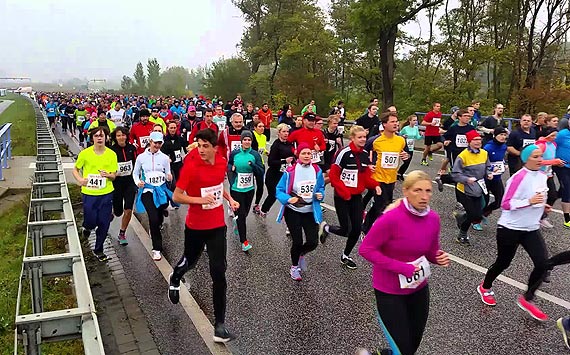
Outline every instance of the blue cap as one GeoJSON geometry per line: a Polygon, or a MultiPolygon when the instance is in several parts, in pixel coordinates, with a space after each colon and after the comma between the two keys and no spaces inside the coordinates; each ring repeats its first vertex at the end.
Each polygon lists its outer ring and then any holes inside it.
{"type": "Polygon", "coordinates": [[[526,146],[521,152],[520,158],[521,156],[521,161],[525,164],[528,159],[528,158],[532,153],[535,150],[540,149],[536,144],[533,144],[526,146]]]}
{"type": "Polygon", "coordinates": [[[159,132],[152,132],[150,135],[150,140],[152,140],[154,142],[163,142],[163,134],[159,132]]]}

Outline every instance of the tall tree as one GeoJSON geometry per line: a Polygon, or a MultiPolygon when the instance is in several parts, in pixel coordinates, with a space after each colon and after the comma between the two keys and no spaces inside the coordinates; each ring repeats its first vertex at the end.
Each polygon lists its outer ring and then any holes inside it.
{"type": "Polygon", "coordinates": [[[156,58],[151,58],[153,59],[148,59],[147,68],[147,82],[148,92],[151,94],[157,94],[159,89],[160,81],[160,66],[156,58]]]}
{"type": "Polygon", "coordinates": [[[215,95],[225,98],[230,98],[235,97],[236,93],[248,93],[248,82],[251,72],[248,64],[245,60],[238,58],[232,58],[226,59],[222,58],[211,65],[208,70],[204,82],[204,87],[205,93],[212,96],[215,95]]]}
{"type": "Polygon", "coordinates": [[[137,93],[141,94],[145,94],[146,92],[146,78],[144,72],[143,66],[141,62],[138,62],[133,76],[135,81],[135,84],[133,88],[137,93]]]}
{"type": "Polygon", "coordinates": [[[190,74],[186,68],[180,66],[168,67],[164,72],[160,74],[159,83],[160,81],[160,87],[159,92],[164,95],[181,96],[187,94],[188,92],[187,86],[190,78],[190,74]]]}
{"type": "Polygon", "coordinates": [[[123,75],[121,82],[121,88],[124,92],[129,93],[132,91],[133,87],[133,80],[129,76],[123,75]]]}

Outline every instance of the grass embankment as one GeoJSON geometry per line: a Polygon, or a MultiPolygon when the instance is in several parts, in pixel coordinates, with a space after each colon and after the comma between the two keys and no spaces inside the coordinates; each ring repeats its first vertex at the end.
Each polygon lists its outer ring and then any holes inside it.
{"type": "Polygon", "coordinates": [[[0,114],[0,125],[4,123],[12,123],[11,131],[12,147],[12,155],[19,156],[36,156],[36,128],[35,113],[32,104],[27,98],[16,94],[9,93],[2,99],[15,101],[9,107],[0,114]]]}

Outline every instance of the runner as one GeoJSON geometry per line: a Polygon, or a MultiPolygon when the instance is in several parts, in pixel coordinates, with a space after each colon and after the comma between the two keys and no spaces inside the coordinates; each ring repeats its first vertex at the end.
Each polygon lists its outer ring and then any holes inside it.
{"type": "Polygon", "coordinates": [[[430,307],[428,280],[430,273],[430,263],[446,267],[450,264],[449,255],[440,249],[440,219],[437,213],[431,210],[429,204],[432,194],[432,184],[430,176],[424,172],[415,170],[409,173],[402,184],[404,198],[391,205],[372,227],[359,248],[359,253],[372,264],[372,284],[376,297],[377,317],[391,350],[384,350],[381,354],[394,354],[411,355],[415,354],[421,342],[428,316],[430,307]]]}
{"type": "Polygon", "coordinates": [[[441,136],[439,130],[442,115],[441,112],[441,104],[437,102],[433,104],[433,109],[424,116],[421,124],[425,127],[425,148],[422,156],[421,165],[428,166],[429,164],[426,159],[430,154],[430,160],[434,160],[432,159],[431,154],[441,149],[442,147],[441,136]],[[432,145],[435,145],[435,148],[432,148],[432,145]]]}
{"type": "Polygon", "coordinates": [[[142,154],[147,146],[150,140],[150,133],[153,131],[154,123],[149,121],[150,113],[147,109],[141,109],[139,116],[139,122],[135,123],[132,128],[130,132],[130,141],[137,149],[137,155],[142,154]]]}
{"type": "Polygon", "coordinates": [[[375,190],[378,196],[382,193],[380,186],[372,177],[372,170],[373,166],[369,159],[368,154],[364,149],[366,141],[366,132],[363,127],[355,125],[350,128],[351,143],[339,151],[330,170],[331,184],[334,188],[334,201],[336,212],[340,226],[329,226],[324,220],[321,224],[320,242],[324,243],[329,233],[347,237],[346,245],[340,262],[349,269],[356,269],[356,264],[350,255],[358,240],[361,230],[364,207],[362,201],[362,193],[366,188],[375,190]]]}
{"type": "Polygon", "coordinates": [[[374,173],[372,178],[377,182],[381,189],[381,194],[374,195],[374,203],[366,215],[362,229],[363,233],[366,234],[372,225],[383,211],[393,200],[393,195],[395,184],[397,180],[397,173],[401,160],[408,160],[407,146],[404,138],[396,135],[399,126],[398,117],[393,113],[387,112],[382,114],[381,122],[384,127],[384,132],[373,142],[373,150],[378,156],[374,173]]]}
{"type": "Polygon", "coordinates": [[[329,171],[335,159],[337,152],[344,147],[343,138],[343,134],[339,131],[340,115],[332,115],[328,117],[328,121],[327,128],[323,130],[323,132],[326,142],[326,148],[324,152],[322,169],[324,173],[325,184],[328,184],[330,182],[329,177],[329,171]]]}
{"type": "Polygon", "coordinates": [[[79,133],[78,134],[79,144],[81,147],[85,147],[85,136],[83,132],[83,129],[89,115],[83,104],[80,103],[74,113],[75,118],[76,122],[76,127],[79,133]]]}
{"type": "Polygon", "coordinates": [[[96,239],[93,252],[99,261],[105,261],[109,259],[104,253],[104,242],[107,236],[110,223],[112,219],[113,193],[114,188],[112,182],[115,178],[118,164],[116,154],[105,146],[109,132],[104,126],[92,129],[89,136],[94,145],[81,151],[78,156],[73,171],[74,177],[81,187],[84,220],[83,223],[83,234],[84,238],[88,238],[92,230],[96,228],[96,239]]]}
{"type": "Polygon", "coordinates": [[[47,103],[45,107],[46,113],[50,127],[53,132],[55,129],[55,125],[57,113],[57,105],[54,101],[53,98],[50,98],[48,103],[47,103]]]}
{"type": "MultiPolygon", "coordinates": [[[[502,174],[506,171],[504,159],[507,147],[506,145],[507,135],[507,130],[500,126],[494,129],[494,138],[485,145],[484,150],[487,151],[490,163],[490,171],[493,175],[492,179],[485,178],[487,189],[494,197],[494,201],[490,204],[490,194],[485,195],[485,206],[483,210],[482,220],[482,224],[487,225],[488,221],[487,217],[490,216],[493,211],[500,208],[501,201],[504,195],[504,186],[502,180],[502,174]]],[[[474,224],[474,229],[478,229],[474,224]]]]}
{"type": "MultiPolygon", "coordinates": [[[[253,140],[252,148],[258,151],[261,157],[262,164],[264,164],[265,160],[264,156],[268,156],[269,152],[267,149],[267,138],[264,133],[265,126],[263,122],[259,121],[254,121],[253,140]]],[[[256,178],[256,183],[257,187],[255,196],[255,200],[253,210],[254,214],[260,215],[260,203],[264,192],[263,185],[263,180],[259,181],[257,176],[256,178]]],[[[260,176],[263,177],[263,175],[260,176]]]]}
{"type": "Polygon", "coordinates": [[[159,110],[159,108],[155,107],[153,107],[149,119],[150,122],[156,125],[157,124],[161,126],[163,132],[166,131],[166,124],[164,120],[160,115],[159,110]]]}
{"type": "Polygon", "coordinates": [[[115,130],[116,126],[113,122],[107,119],[106,115],[106,111],[102,110],[98,110],[98,119],[94,121],[90,124],[88,129],[89,133],[95,129],[95,128],[102,127],[106,127],[109,132],[113,132],[115,130]]]}
{"type": "Polygon", "coordinates": [[[225,274],[227,265],[226,258],[226,227],[224,219],[224,209],[222,200],[226,199],[234,211],[238,209],[239,205],[223,187],[227,168],[227,161],[223,155],[216,153],[217,135],[213,130],[205,129],[196,133],[197,148],[190,151],[185,161],[173,196],[175,202],[189,205],[185,223],[184,238],[184,252],[180,260],[176,265],[170,277],[168,297],[173,304],[179,303],[180,281],[187,271],[194,268],[206,245],[212,282],[214,314],[215,318],[215,332],[213,338],[215,342],[228,342],[236,337],[225,327],[226,295],[227,286],[225,274]]]}
{"type": "Polygon", "coordinates": [[[318,117],[314,114],[309,112],[303,116],[303,128],[296,130],[288,136],[287,141],[296,144],[297,150],[301,143],[306,143],[312,150],[312,158],[311,162],[315,164],[321,162],[321,152],[326,149],[326,145],[324,136],[321,130],[315,129],[315,123],[318,117]]]}
{"type": "MultiPolygon", "coordinates": [[[[557,128],[549,127],[544,127],[538,134],[538,139],[535,144],[540,148],[543,153],[543,160],[541,169],[548,177],[547,181],[548,191],[546,204],[552,206],[553,206],[558,197],[557,189],[554,181],[553,166],[559,167],[564,166],[564,162],[560,159],[555,158],[557,146],[554,142],[557,136],[558,132],[557,128]]],[[[545,228],[550,229],[554,227],[552,223],[547,219],[548,215],[545,211],[540,221],[541,226],[545,228]]]]}
{"type": "Polygon", "coordinates": [[[558,158],[565,162],[564,166],[554,167],[554,170],[558,178],[560,185],[559,196],[561,199],[561,205],[564,218],[564,222],[563,226],[566,228],[570,228],[570,128],[566,128],[559,131],[555,141],[557,145],[556,154],[556,158],[558,158]]]}
{"type": "Polygon", "coordinates": [[[223,109],[221,105],[216,105],[215,108],[215,114],[212,118],[213,123],[215,123],[218,127],[218,132],[221,132],[225,130],[228,125],[227,118],[224,114],[224,113],[223,109]]]}
{"type": "Polygon", "coordinates": [[[468,145],[457,157],[453,165],[452,177],[456,184],[456,200],[464,207],[465,213],[453,212],[459,230],[459,234],[455,241],[461,244],[469,245],[470,243],[468,232],[470,225],[481,223],[483,210],[488,192],[484,178],[491,179],[493,176],[490,170],[491,165],[489,161],[487,151],[481,148],[482,144],[482,139],[477,131],[475,131],[471,125],[468,126],[472,129],[465,134],[468,145]]]}
{"type": "Polygon", "coordinates": [[[484,144],[485,144],[493,139],[493,133],[495,128],[501,126],[503,117],[504,107],[501,103],[497,103],[494,108],[492,116],[489,116],[483,120],[478,129],[484,133],[484,144]]]}
{"type": "Polygon", "coordinates": [[[286,123],[282,123],[277,126],[277,129],[278,138],[272,143],[268,158],[268,167],[265,178],[265,183],[267,190],[267,196],[260,209],[259,214],[261,217],[265,217],[276,200],[276,186],[285,171],[293,162],[295,158],[293,144],[287,141],[289,133],[289,127],[286,123]]]}
{"type": "Polygon", "coordinates": [[[162,134],[158,132],[152,132],[149,137],[149,147],[141,154],[136,159],[133,174],[133,178],[135,183],[139,188],[136,199],[136,208],[138,213],[143,213],[146,211],[149,221],[150,233],[153,245],[152,254],[153,260],[157,261],[161,260],[162,244],[162,235],[161,230],[169,200],[172,200],[172,193],[166,186],[166,181],[172,181],[172,176],[170,168],[170,161],[167,155],[160,151],[164,138],[162,134]]]}
{"type": "Polygon", "coordinates": [[[111,148],[117,156],[118,166],[116,177],[113,183],[114,190],[113,199],[113,212],[116,217],[123,215],[121,222],[120,232],[119,230],[118,240],[121,245],[128,245],[125,233],[132,216],[132,211],[136,194],[137,194],[137,187],[133,179],[132,174],[136,159],[136,147],[129,143],[129,130],[125,127],[120,126],[115,129],[111,135],[112,144],[111,148]]]}
{"type": "Polygon", "coordinates": [[[264,125],[264,134],[266,137],[268,142],[270,139],[270,131],[271,123],[273,120],[272,112],[267,103],[263,103],[262,107],[258,112],[259,119],[264,125]]]}
{"type": "Polygon", "coordinates": [[[218,135],[218,125],[217,125],[212,121],[213,117],[213,113],[212,109],[208,108],[204,110],[204,120],[201,121],[193,127],[192,131],[188,140],[189,144],[191,144],[195,141],[195,137],[197,133],[201,130],[208,128],[211,129],[218,135]]]}
{"type": "Polygon", "coordinates": [[[519,307],[527,312],[534,318],[540,321],[545,321],[549,318],[533,303],[535,287],[542,282],[546,270],[547,250],[539,229],[541,216],[545,210],[549,211],[552,207],[546,204],[547,176],[540,170],[542,159],[542,152],[537,145],[532,144],[522,149],[520,157],[525,166],[507,180],[506,192],[501,204],[502,212],[497,224],[497,259],[487,272],[483,282],[478,286],[477,290],[483,303],[492,306],[496,305],[494,293],[491,289],[493,281],[505,270],[509,267],[516,253],[518,246],[521,244],[532,260],[535,268],[530,274],[528,282],[529,286],[525,294],[518,297],[517,303],[519,307]]]}
{"type": "Polygon", "coordinates": [[[523,148],[527,146],[535,143],[536,137],[536,132],[532,127],[532,117],[525,113],[520,120],[520,127],[509,134],[507,142],[507,158],[510,175],[513,176],[522,166],[520,155],[523,148]]]}
{"type": "Polygon", "coordinates": [[[377,133],[374,128],[379,126],[378,109],[377,104],[372,103],[367,107],[367,112],[356,120],[354,124],[361,126],[366,130],[367,134],[367,138],[369,138],[377,133]]]}
{"type": "Polygon", "coordinates": [[[301,271],[307,271],[306,255],[318,246],[318,233],[319,225],[322,221],[321,203],[324,199],[325,186],[321,169],[315,164],[311,164],[312,154],[312,147],[305,143],[300,143],[297,148],[298,159],[296,164],[286,169],[277,186],[276,197],[282,205],[277,220],[279,224],[284,217],[292,238],[291,255],[292,265],[290,269],[290,275],[292,279],[298,281],[302,280],[301,271]],[[305,240],[303,244],[303,230],[305,234],[305,240]]]}
{"type": "Polygon", "coordinates": [[[174,179],[173,178],[172,190],[174,190],[174,186],[175,182],[179,180],[180,171],[182,167],[183,159],[187,150],[188,142],[184,138],[180,136],[177,132],[178,127],[176,121],[170,121],[167,127],[168,133],[164,138],[164,142],[160,150],[169,157],[170,161],[171,172],[172,172],[174,179]]]}
{"type": "Polygon", "coordinates": [[[121,102],[117,102],[113,108],[107,112],[107,116],[109,120],[113,122],[116,126],[125,126],[126,122],[125,121],[125,111],[122,107],[121,102]]]}
{"type": "Polygon", "coordinates": [[[246,219],[249,213],[255,192],[254,178],[257,184],[257,189],[262,189],[264,169],[260,154],[251,148],[253,136],[250,131],[244,130],[241,134],[241,147],[231,152],[228,164],[228,179],[231,187],[230,192],[233,199],[239,203],[240,207],[236,212],[234,218],[242,247],[242,251],[246,252],[252,248],[247,238],[246,219]]]}
{"type": "Polygon", "coordinates": [[[404,175],[408,168],[412,160],[414,152],[415,141],[421,139],[422,135],[419,130],[417,123],[418,123],[418,119],[416,115],[409,115],[400,130],[400,134],[406,141],[409,153],[409,158],[403,161],[403,163],[399,168],[397,177],[399,181],[404,181],[404,175]]]}

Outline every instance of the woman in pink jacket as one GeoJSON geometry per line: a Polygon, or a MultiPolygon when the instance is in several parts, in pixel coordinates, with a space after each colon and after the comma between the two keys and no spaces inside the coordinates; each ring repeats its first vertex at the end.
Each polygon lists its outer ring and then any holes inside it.
{"type": "Polygon", "coordinates": [[[372,281],[376,298],[379,322],[384,332],[391,349],[384,350],[381,354],[391,354],[414,355],[421,341],[429,313],[429,296],[428,279],[430,275],[430,263],[445,266],[449,265],[449,255],[440,249],[439,239],[440,229],[440,219],[438,214],[430,209],[429,204],[432,194],[432,186],[431,177],[423,171],[412,171],[403,182],[403,198],[392,204],[374,224],[361,245],[359,251],[361,255],[373,264],[372,281]]]}

